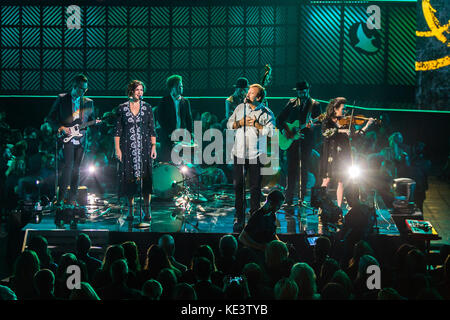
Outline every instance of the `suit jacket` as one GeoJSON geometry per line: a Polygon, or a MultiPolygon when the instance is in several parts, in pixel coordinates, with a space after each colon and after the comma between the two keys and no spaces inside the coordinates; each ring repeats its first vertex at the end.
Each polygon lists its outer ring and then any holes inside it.
{"type": "MultiPolygon", "coordinates": [[[[170,95],[162,98],[159,103],[155,115],[160,127],[158,135],[161,144],[160,161],[170,161],[170,151],[172,147],[170,136],[176,128],[176,115],[174,102],[172,97],[170,95]]],[[[179,112],[181,120],[180,127],[189,130],[189,132],[193,133],[193,122],[191,109],[189,100],[183,97],[182,96],[179,106],[179,112]]]]}
{"type": "MultiPolygon", "coordinates": [[[[59,127],[64,126],[70,126],[74,120],[72,114],[72,99],[70,93],[63,93],[59,94],[53,105],[51,110],[46,119],[49,124],[51,125],[52,129],[56,131],[59,127]]],[[[94,105],[93,100],[83,97],[80,102],[80,117],[81,123],[85,123],[94,119],[95,118],[94,105]]],[[[80,144],[84,145],[86,140],[86,133],[80,140],[80,144]]]]}
{"type": "MultiPolygon", "coordinates": [[[[176,128],[176,115],[175,108],[173,100],[171,96],[164,96],[160,101],[158,105],[157,114],[157,119],[161,128],[161,130],[165,135],[160,137],[165,140],[166,138],[170,140],[170,136],[176,128]]],[[[179,103],[181,123],[180,128],[184,128],[188,130],[192,133],[193,123],[191,109],[189,100],[183,97],[182,97],[179,103]]]]}

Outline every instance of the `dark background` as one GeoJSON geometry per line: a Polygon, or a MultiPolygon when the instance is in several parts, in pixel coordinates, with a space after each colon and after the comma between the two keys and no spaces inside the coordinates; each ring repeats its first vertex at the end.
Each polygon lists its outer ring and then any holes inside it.
{"type": "MultiPolygon", "coordinates": [[[[146,2],[132,1],[61,1],[56,5],[49,1],[25,1],[20,4],[10,1],[0,8],[0,111],[6,111],[8,123],[14,128],[39,127],[49,110],[56,94],[68,90],[73,76],[81,70],[90,78],[88,96],[113,96],[117,98],[95,98],[99,116],[122,102],[127,81],[138,78],[147,84],[146,96],[160,96],[165,94],[165,78],[175,73],[183,76],[185,96],[205,98],[191,98],[192,109],[198,113],[209,111],[215,113],[221,121],[224,113],[224,101],[210,96],[226,97],[232,93],[234,84],[239,76],[246,76],[251,83],[261,81],[265,64],[270,64],[273,70],[271,82],[266,86],[271,108],[277,115],[288,99],[271,99],[271,97],[291,97],[296,80],[307,79],[312,85],[311,96],[324,101],[337,96],[346,96],[350,104],[366,107],[405,109],[415,110],[416,74],[414,70],[416,55],[416,20],[422,7],[414,2],[377,2],[346,4],[312,4],[308,1],[249,1],[244,4],[237,1],[159,1],[146,2]],[[369,15],[366,11],[367,7],[374,4],[380,5],[381,29],[377,31],[364,30],[368,37],[374,37],[379,48],[374,54],[364,54],[352,45],[350,31],[356,24],[365,23],[369,15]],[[77,3],[81,9],[81,29],[68,29],[66,23],[66,7],[77,3]],[[21,97],[8,98],[12,93],[21,97]],[[43,95],[48,97],[35,97],[31,95],[43,95]]],[[[421,139],[428,145],[427,153],[438,162],[444,162],[449,152],[448,114],[403,112],[390,112],[393,128],[404,135],[406,143],[412,144],[421,139]]],[[[364,114],[378,117],[382,111],[356,110],[364,114]]],[[[435,109],[431,102],[420,109],[435,109]]],[[[155,106],[158,99],[146,99],[155,106]]]]}

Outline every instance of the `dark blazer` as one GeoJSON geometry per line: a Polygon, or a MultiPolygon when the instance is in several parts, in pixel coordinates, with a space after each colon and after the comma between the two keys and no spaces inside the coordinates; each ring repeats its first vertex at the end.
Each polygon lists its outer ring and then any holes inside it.
{"type": "MultiPolygon", "coordinates": [[[[51,125],[52,129],[56,131],[60,126],[70,126],[74,120],[72,116],[72,101],[70,93],[63,93],[58,95],[53,105],[51,110],[46,119],[47,122],[51,125]]],[[[85,123],[95,118],[94,105],[93,100],[83,97],[80,103],[80,117],[81,123],[85,123]]],[[[86,138],[86,134],[80,139],[80,143],[84,145],[86,138]]]]}
{"type": "MultiPolygon", "coordinates": [[[[159,103],[155,115],[160,127],[158,135],[161,145],[161,150],[160,159],[163,161],[169,161],[170,157],[170,151],[172,147],[170,136],[176,128],[176,115],[174,103],[172,98],[170,95],[162,98],[159,103]]],[[[180,127],[188,130],[193,134],[193,119],[189,100],[183,97],[182,97],[179,105],[181,122],[180,127]]]]}

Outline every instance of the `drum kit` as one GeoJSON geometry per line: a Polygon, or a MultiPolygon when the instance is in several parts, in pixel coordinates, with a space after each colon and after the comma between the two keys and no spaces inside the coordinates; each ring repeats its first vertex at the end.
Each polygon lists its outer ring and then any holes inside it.
{"type": "MultiPolygon", "coordinates": [[[[158,163],[152,170],[153,188],[153,194],[160,199],[165,200],[170,200],[181,194],[183,197],[193,203],[203,203],[208,201],[204,196],[200,194],[200,188],[201,176],[206,172],[199,166],[186,161],[182,161],[181,163],[177,164],[165,162],[158,163]]],[[[176,143],[175,148],[194,148],[197,144],[182,142],[176,143]]]]}

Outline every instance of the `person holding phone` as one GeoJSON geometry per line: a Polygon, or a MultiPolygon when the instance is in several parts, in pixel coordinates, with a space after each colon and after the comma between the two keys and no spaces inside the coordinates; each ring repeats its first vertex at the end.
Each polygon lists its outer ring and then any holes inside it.
{"type": "Polygon", "coordinates": [[[267,244],[274,240],[280,240],[276,234],[276,212],[280,209],[284,202],[285,198],[282,192],[278,190],[272,190],[267,197],[265,204],[258,210],[253,213],[244,229],[239,236],[239,241],[246,246],[253,249],[264,252],[267,244]]]}

